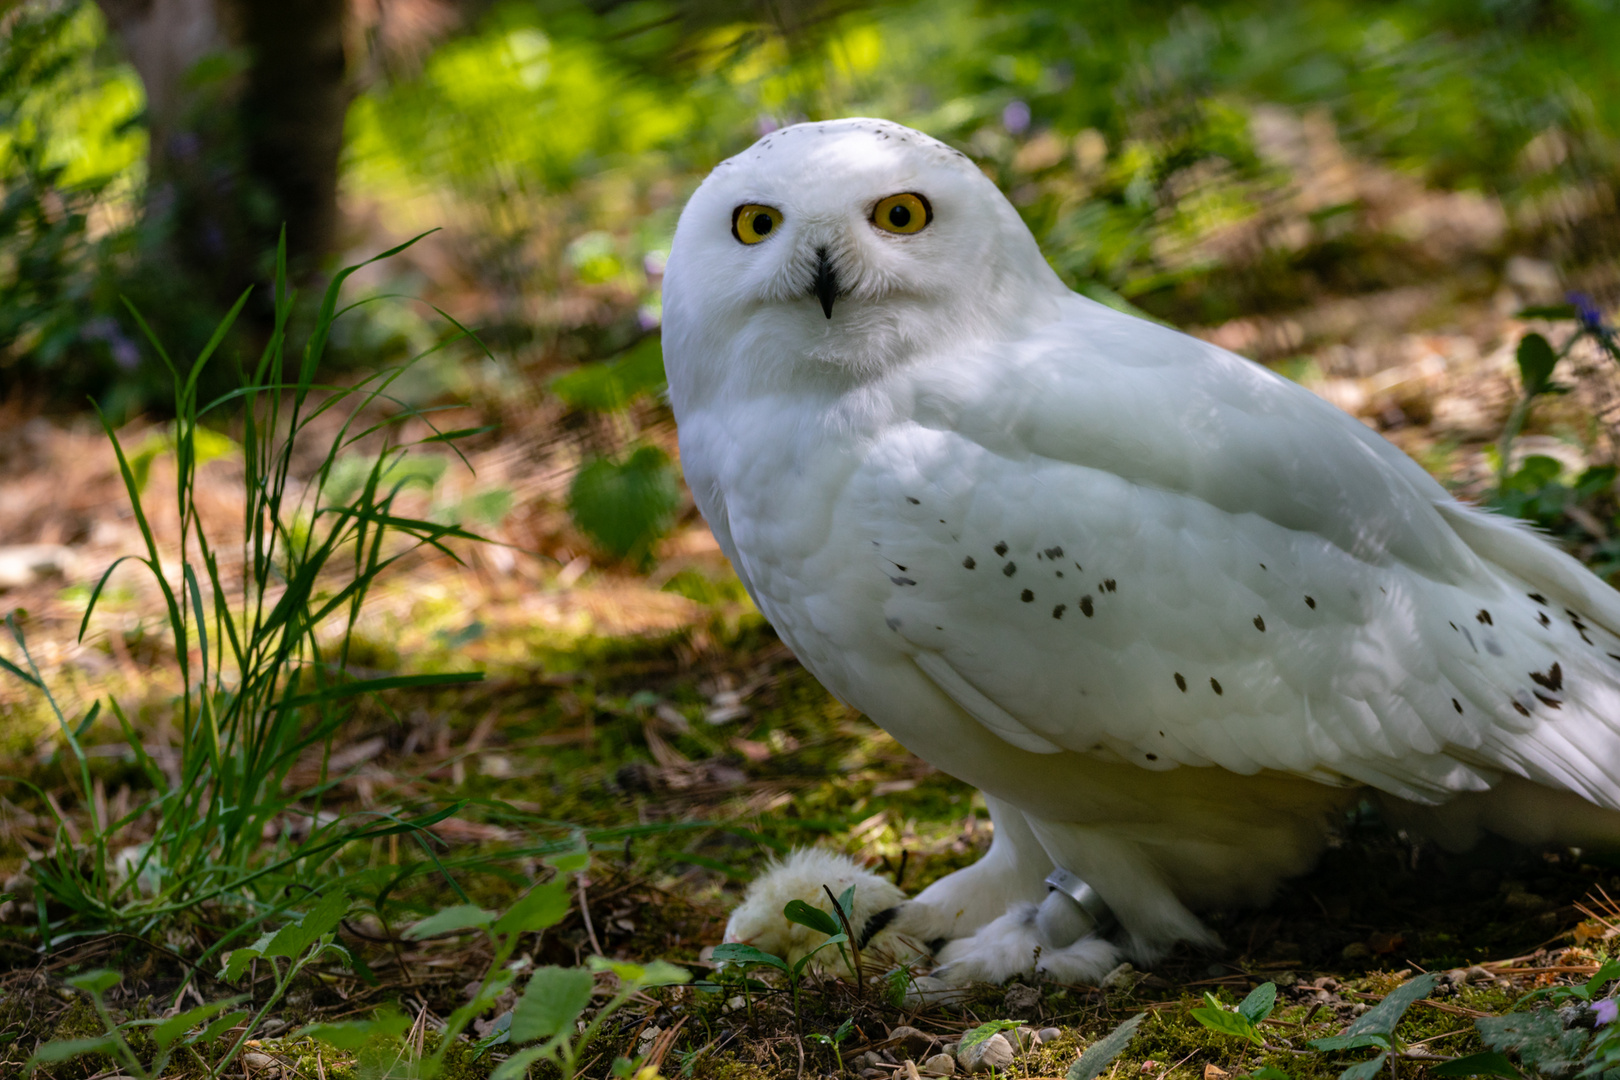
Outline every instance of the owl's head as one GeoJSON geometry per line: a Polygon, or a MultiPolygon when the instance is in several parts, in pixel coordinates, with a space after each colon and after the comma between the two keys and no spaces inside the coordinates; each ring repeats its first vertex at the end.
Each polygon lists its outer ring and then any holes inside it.
{"type": "Polygon", "coordinates": [[[1067,291],[1042,258],[1032,236],[1008,201],[966,156],[927,135],[887,121],[859,118],[782,128],[717,167],[692,196],[679,221],[664,281],[664,342],[675,406],[742,379],[759,389],[798,379],[845,381],[865,378],[939,348],[985,337],[1001,338],[1020,321],[1067,291]]]}

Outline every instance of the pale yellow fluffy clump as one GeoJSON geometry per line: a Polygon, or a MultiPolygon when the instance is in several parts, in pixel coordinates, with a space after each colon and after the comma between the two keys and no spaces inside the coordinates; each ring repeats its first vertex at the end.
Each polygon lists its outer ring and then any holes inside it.
{"type": "MultiPolygon", "coordinates": [[[[845,854],[810,848],[796,850],[767,868],[751,885],[728,921],[725,942],[743,942],[795,963],[827,938],[821,933],[785,919],[782,909],[795,898],[832,915],[833,905],[822,885],[839,897],[851,884],[855,885],[850,920],[858,938],[871,918],[908,900],[904,892],[889,881],[869,871],[845,854]]],[[[921,950],[901,942],[891,933],[881,931],[875,934],[863,954],[872,960],[865,965],[868,975],[899,960],[912,960],[921,950]]],[[[844,964],[836,947],[829,947],[818,954],[810,964],[819,971],[843,970],[844,964]]]]}

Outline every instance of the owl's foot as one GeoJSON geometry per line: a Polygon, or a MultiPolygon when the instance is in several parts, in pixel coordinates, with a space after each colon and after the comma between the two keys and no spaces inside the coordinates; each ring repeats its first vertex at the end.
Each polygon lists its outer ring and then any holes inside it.
{"type": "Polygon", "coordinates": [[[1124,957],[1119,947],[1099,935],[1091,934],[1057,948],[1042,944],[1042,933],[1038,923],[1039,906],[1032,903],[1019,903],[969,936],[946,943],[937,955],[938,965],[930,975],[922,977],[907,995],[914,1003],[949,1001],[951,990],[976,982],[1000,983],[1012,977],[1033,975],[1067,983],[1095,983],[1119,965],[1124,957]]]}

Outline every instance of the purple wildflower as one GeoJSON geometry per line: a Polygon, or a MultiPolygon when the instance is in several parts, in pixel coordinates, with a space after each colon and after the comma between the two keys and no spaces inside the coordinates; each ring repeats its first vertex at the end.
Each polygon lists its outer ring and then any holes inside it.
{"type": "Polygon", "coordinates": [[[1005,107],[1002,113],[1002,122],[1007,131],[1014,135],[1020,135],[1030,127],[1031,113],[1029,106],[1023,100],[1014,100],[1005,107]]]}
{"type": "Polygon", "coordinates": [[[1591,1004],[1590,1008],[1596,1015],[1595,1024],[1600,1027],[1613,1023],[1620,1015],[1620,1002],[1613,998],[1605,998],[1591,1004]]]}
{"type": "Polygon", "coordinates": [[[1604,322],[1602,313],[1590,296],[1584,293],[1576,292],[1570,292],[1567,299],[1575,307],[1577,318],[1585,329],[1600,332],[1605,332],[1609,329],[1604,322]]]}
{"type": "Polygon", "coordinates": [[[84,322],[79,333],[84,340],[99,340],[106,343],[114,361],[121,369],[132,370],[139,365],[140,359],[138,348],[122,331],[114,320],[106,316],[98,316],[84,322]]]}

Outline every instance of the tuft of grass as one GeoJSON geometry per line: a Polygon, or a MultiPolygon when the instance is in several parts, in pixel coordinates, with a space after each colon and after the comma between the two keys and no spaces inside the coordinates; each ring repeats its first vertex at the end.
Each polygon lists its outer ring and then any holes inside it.
{"type": "MultiPolygon", "coordinates": [[[[400,440],[403,423],[427,418],[390,397],[389,388],[419,356],[347,387],[314,382],[334,321],[357,304],[339,309],[338,291],[356,269],[405,250],[414,240],[334,275],[300,350],[288,341],[294,295],[287,285],[284,237],[275,260],[273,329],[255,365],[240,369],[240,387],[206,404],[199,400],[199,380],[247,299],[245,292],[187,369],[174,362],[131,304],[131,312],[171,376],[175,421],[160,447],[127,452],[103,415],[144,550],[109,566],[91,593],[78,636],[83,639],[111,577],[128,561],[147,571],[162,599],[182,691],[173,704],[179,739],[175,761],[155,762],[117,699],[105,698],[153,794],[114,820],[98,811],[83,740],[104,708],[99,697],[82,716],[67,717],[42,675],[14,618],[6,620],[22,662],[0,660],[0,666],[42,692],[58,724],[72,796],[87,819],[76,834],[59,812],[53,848],[33,861],[42,945],[84,933],[123,929],[140,935],[205,903],[231,906],[248,912],[201,957],[317,891],[335,872],[334,856],[354,842],[397,834],[415,835],[458,809],[450,804],[417,814],[338,815],[323,810],[323,798],[336,782],[327,769],[335,737],[360,703],[385,691],[477,681],[479,672],[362,677],[354,662],[357,620],[376,581],[404,556],[425,546],[454,557],[446,541],[480,539],[457,525],[408,517],[395,504],[415,472],[400,462],[419,443],[449,444],[468,432],[438,431],[411,444],[400,440]],[[239,560],[221,557],[217,528],[199,513],[196,478],[199,463],[221,453],[222,435],[206,426],[236,419],[245,490],[239,560]],[[159,536],[145,494],[147,472],[157,451],[174,455],[176,535],[159,536]],[[348,413],[323,448],[311,446],[311,424],[340,408],[348,413]],[[362,441],[383,446],[356,476],[349,451],[362,441]],[[314,782],[296,782],[294,766],[318,760],[314,782]],[[313,478],[301,482],[294,465],[318,459],[313,478]]],[[[457,329],[453,340],[472,333],[444,315],[457,329]]]]}

